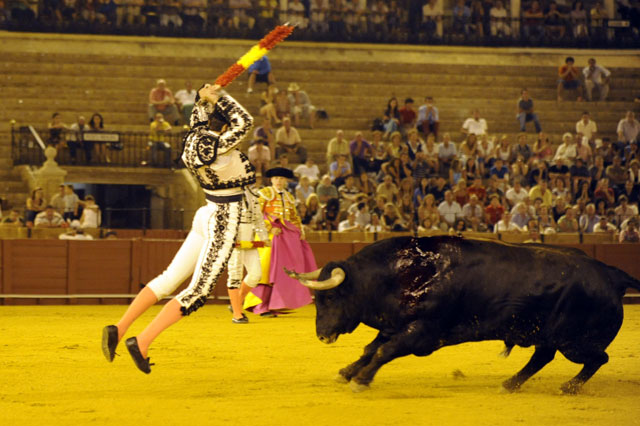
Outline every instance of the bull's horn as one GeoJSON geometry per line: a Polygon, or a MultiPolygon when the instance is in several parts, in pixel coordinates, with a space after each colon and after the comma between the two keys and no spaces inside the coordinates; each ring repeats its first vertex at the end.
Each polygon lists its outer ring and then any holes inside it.
{"type": "Polygon", "coordinates": [[[284,270],[287,275],[292,278],[298,280],[302,279],[311,280],[317,280],[321,272],[322,268],[320,268],[314,271],[305,273],[299,273],[284,267],[284,270]]]}
{"type": "Polygon", "coordinates": [[[341,268],[337,267],[332,270],[331,275],[329,279],[323,281],[319,281],[304,279],[299,279],[300,283],[309,288],[316,290],[326,290],[334,288],[341,284],[345,278],[345,271],[341,268]]]}

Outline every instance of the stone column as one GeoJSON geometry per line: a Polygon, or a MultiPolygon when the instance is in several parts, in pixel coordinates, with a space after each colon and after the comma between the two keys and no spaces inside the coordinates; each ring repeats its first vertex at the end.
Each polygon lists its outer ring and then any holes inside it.
{"type": "Polygon", "coordinates": [[[36,185],[43,188],[44,194],[44,198],[47,204],[53,195],[59,192],[59,186],[64,183],[67,171],[61,168],[54,159],[57,154],[57,149],[48,145],[44,152],[47,159],[41,168],[34,172],[34,175],[36,179],[36,185]]]}

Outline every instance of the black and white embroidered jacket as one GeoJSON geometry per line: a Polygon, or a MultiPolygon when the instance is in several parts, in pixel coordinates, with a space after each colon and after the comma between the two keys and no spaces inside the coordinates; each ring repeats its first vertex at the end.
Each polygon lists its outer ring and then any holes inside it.
{"type": "Polygon", "coordinates": [[[214,194],[220,190],[235,188],[240,188],[255,182],[255,170],[246,156],[237,148],[244,137],[251,130],[253,123],[253,118],[232,96],[222,95],[214,106],[207,104],[199,104],[194,106],[191,118],[191,128],[185,137],[185,145],[182,159],[189,171],[195,176],[205,193],[214,194]],[[228,128],[220,133],[212,130],[209,126],[209,117],[214,114],[224,117],[228,124],[228,128]]]}

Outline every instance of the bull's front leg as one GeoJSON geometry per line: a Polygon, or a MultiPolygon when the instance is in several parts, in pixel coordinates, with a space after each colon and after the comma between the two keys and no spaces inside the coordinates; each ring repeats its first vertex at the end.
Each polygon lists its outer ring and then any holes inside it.
{"type": "Polygon", "coordinates": [[[388,341],[389,337],[380,332],[379,332],[375,339],[365,347],[363,355],[358,360],[344,368],[340,370],[336,380],[341,383],[348,383],[354,375],[355,376],[360,370],[360,369],[370,363],[371,359],[380,346],[388,341]]]}
{"type": "Polygon", "coordinates": [[[351,389],[355,392],[366,390],[377,372],[383,365],[396,358],[412,354],[416,354],[422,356],[427,355],[437,349],[437,342],[432,333],[426,333],[424,325],[420,322],[414,322],[409,324],[402,332],[389,336],[388,340],[380,345],[376,350],[368,364],[362,367],[356,375],[352,377],[351,385],[351,389]]]}

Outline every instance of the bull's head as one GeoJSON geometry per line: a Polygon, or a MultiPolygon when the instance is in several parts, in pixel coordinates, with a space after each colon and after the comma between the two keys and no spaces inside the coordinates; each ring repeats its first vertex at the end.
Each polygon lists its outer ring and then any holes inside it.
{"type": "Polygon", "coordinates": [[[329,344],[335,342],[340,334],[352,332],[360,322],[359,317],[356,313],[353,304],[357,303],[352,296],[352,290],[347,282],[345,270],[334,262],[322,268],[308,273],[298,273],[285,268],[285,272],[292,278],[297,280],[303,285],[315,291],[316,319],[316,332],[319,339],[324,343],[329,344]]]}

